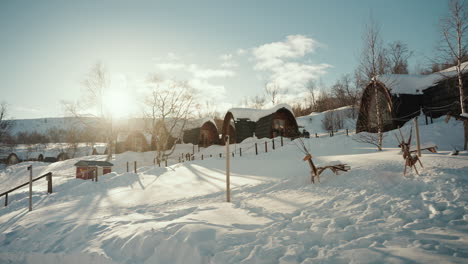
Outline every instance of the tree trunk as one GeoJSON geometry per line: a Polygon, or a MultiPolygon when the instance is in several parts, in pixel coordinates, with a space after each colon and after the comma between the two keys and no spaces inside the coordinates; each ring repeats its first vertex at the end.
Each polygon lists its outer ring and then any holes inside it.
{"type": "Polygon", "coordinates": [[[378,148],[380,152],[382,150],[383,138],[383,133],[382,122],[381,117],[379,100],[378,95],[378,90],[376,84],[375,86],[375,82],[373,82],[375,96],[376,104],[376,112],[377,120],[378,138],[378,148]]]}
{"type": "Polygon", "coordinates": [[[468,144],[468,120],[464,120],[464,150],[467,150],[468,144]]]}

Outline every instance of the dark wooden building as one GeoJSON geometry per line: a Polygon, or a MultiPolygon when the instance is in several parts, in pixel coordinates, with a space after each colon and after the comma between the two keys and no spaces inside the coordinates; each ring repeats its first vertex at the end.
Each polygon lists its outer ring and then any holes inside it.
{"type": "Polygon", "coordinates": [[[93,179],[94,177],[103,175],[111,172],[113,164],[109,162],[105,161],[97,161],[91,160],[93,161],[85,160],[81,160],[75,164],[76,168],[76,178],[88,180],[86,179],[93,179]]]}
{"type": "MultiPolygon", "coordinates": [[[[362,95],[356,127],[356,132],[368,131],[369,132],[377,132],[377,104],[379,108],[384,131],[388,131],[397,128],[413,118],[420,115],[422,111],[426,116],[439,117],[448,113],[457,114],[461,112],[459,100],[459,90],[457,86],[457,82],[456,73],[452,67],[441,72],[427,75],[392,74],[380,76],[374,80],[370,81],[364,90],[362,95]]],[[[468,93],[468,74],[465,74],[464,91],[468,93]]]]}
{"type": "Polygon", "coordinates": [[[116,153],[121,153],[127,151],[142,152],[151,150],[151,135],[149,134],[137,131],[133,131],[129,133],[119,133],[117,137],[116,148],[116,153]]]}
{"type": "Polygon", "coordinates": [[[184,130],[183,137],[183,143],[190,143],[195,145],[199,145],[203,147],[207,147],[211,145],[219,143],[219,137],[218,130],[216,124],[214,120],[204,120],[197,122],[201,125],[195,125],[195,127],[190,129],[184,130]]]}
{"type": "Polygon", "coordinates": [[[244,139],[255,136],[258,138],[271,138],[279,136],[290,137],[295,137],[299,135],[298,125],[294,116],[289,106],[284,104],[268,109],[263,110],[242,108],[235,108],[231,109],[226,113],[223,124],[222,133],[224,139],[226,135],[230,135],[230,143],[241,143],[244,139]]]}

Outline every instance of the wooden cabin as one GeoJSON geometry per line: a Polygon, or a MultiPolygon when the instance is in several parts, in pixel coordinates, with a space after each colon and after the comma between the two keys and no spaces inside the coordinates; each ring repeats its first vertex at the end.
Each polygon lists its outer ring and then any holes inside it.
{"type": "MultiPolygon", "coordinates": [[[[425,115],[435,117],[445,115],[449,112],[456,114],[461,112],[459,101],[459,90],[457,86],[455,69],[453,67],[440,72],[427,75],[391,74],[379,76],[373,80],[371,80],[364,90],[362,95],[356,127],[356,132],[377,132],[378,125],[377,112],[377,105],[380,112],[384,132],[397,128],[413,118],[421,114],[421,110],[425,115]]],[[[468,75],[467,73],[464,90],[468,94],[468,75]]]]}
{"type": "Polygon", "coordinates": [[[88,179],[92,179],[96,176],[99,176],[112,172],[112,168],[113,164],[109,162],[105,161],[97,161],[81,160],[75,164],[76,168],[76,178],[87,180],[88,179]]]}
{"type": "Polygon", "coordinates": [[[138,131],[133,131],[128,133],[119,133],[117,137],[116,146],[116,153],[121,153],[127,151],[139,152],[143,152],[151,150],[151,134],[145,133],[138,131]]]}
{"type": "Polygon", "coordinates": [[[222,133],[224,139],[226,135],[230,135],[230,143],[241,143],[244,139],[255,136],[258,138],[271,138],[279,136],[290,137],[296,137],[300,134],[298,128],[297,122],[291,109],[288,105],[282,104],[269,109],[260,110],[258,109],[236,108],[231,109],[226,113],[223,124],[222,133]]]}
{"type": "Polygon", "coordinates": [[[207,147],[211,145],[219,143],[219,137],[218,130],[216,124],[214,120],[203,120],[205,119],[197,121],[198,125],[190,129],[184,130],[183,137],[183,142],[201,146],[203,147],[207,147]]]}

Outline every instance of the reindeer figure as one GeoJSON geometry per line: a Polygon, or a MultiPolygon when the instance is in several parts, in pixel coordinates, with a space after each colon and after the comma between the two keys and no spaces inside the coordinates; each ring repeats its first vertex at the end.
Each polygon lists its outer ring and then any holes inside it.
{"type": "Polygon", "coordinates": [[[405,142],[404,137],[400,129],[399,130],[401,137],[401,141],[395,134],[395,138],[396,136],[398,142],[400,143],[399,146],[401,149],[403,156],[404,161],[405,159],[404,176],[406,176],[406,170],[408,166],[412,170],[414,166],[415,173],[419,175],[418,171],[416,167],[416,163],[419,162],[419,163],[423,169],[423,166],[419,158],[416,154],[411,154],[410,149],[411,142],[412,136],[412,127],[411,129],[409,138],[407,142],[405,142]]]}

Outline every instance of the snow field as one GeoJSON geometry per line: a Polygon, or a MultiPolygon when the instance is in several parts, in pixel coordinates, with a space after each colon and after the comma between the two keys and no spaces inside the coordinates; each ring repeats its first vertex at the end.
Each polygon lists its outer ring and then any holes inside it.
{"type": "MultiPolygon", "coordinates": [[[[54,194],[46,195],[45,182],[38,181],[34,191],[34,210],[27,213],[27,194],[25,189],[11,194],[9,207],[0,209],[0,262],[13,263],[294,263],[465,263],[468,258],[468,231],[467,194],[468,156],[465,151],[458,156],[449,156],[452,146],[462,143],[462,126],[456,122],[443,123],[441,119],[431,126],[420,125],[422,142],[432,141],[439,146],[439,154],[423,153],[422,161],[424,166],[420,176],[412,173],[403,178],[403,161],[392,132],[386,133],[384,151],[378,153],[374,147],[354,141],[351,136],[340,135],[331,138],[307,139],[314,162],[319,165],[339,160],[351,166],[351,171],[337,176],[327,170],[321,178],[321,184],[311,184],[308,164],[302,161],[303,155],[292,142],[263,154],[263,144],[258,157],[252,148],[231,160],[232,203],[225,203],[225,160],[218,157],[175,164],[165,168],[152,167],[153,154],[125,153],[115,156],[116,172],[100,177],[98,182],[73,179],[75,160],[47,164],[33,163],[39,173],[52,170],[54,174],[54,194]],[[126,173],[126,162],[131,158],[142,160],[137,173],[126,173]]],[[[19,176],[28,163],[9,167],[0,179],[19,176]]],[[[224,153],[222,146],[212,146],[199,153],[224,153]]],[[[249,139],[238,146],[245,146],[265,142],[260,139],[249,139]]],[[[179,152],[192,151],[191,145],[180,146],[179,152]]],[[[409,124],[401,129],[406,133],[411,128],[409,124]]],[[[100,160],[106,156],[93,156],[100,160]]]]}

